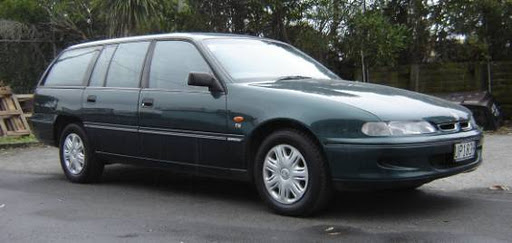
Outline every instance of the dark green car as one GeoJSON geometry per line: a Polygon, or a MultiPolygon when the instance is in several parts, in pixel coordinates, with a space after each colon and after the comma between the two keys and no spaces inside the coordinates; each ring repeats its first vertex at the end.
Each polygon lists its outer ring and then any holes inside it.
{"type": "Polygon", "coordinates": [[[333,188],[415,188],[436,179],[475,169],[481,163],[482,133],[466,108],[426,95],[380,85],[343,81],[322,65],[290,45],[272,40],[246,36],[215,34],[165,34],[98,41],[72,46],[61,53],[45,72],[36,90],[34,115],[31,119],[39,139],[59,147],[62,169],[69,180],[82,183],[99,180],[105,164],[121,162],[163,166],[182,172],[254,182],[265,203],[278,213],[289,215],[307,215],[325,207],[333,188]]]}

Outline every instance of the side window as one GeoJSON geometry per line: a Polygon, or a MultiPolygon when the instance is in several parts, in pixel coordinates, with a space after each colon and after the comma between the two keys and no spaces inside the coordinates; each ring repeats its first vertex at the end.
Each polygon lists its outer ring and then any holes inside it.
{"type": "Polygon", "coordinates": [[[143,66],[147,50],[150,42],[136,42],[132,43],[119,44],[110,64],[110,67],[108,71],[106,82],[106,87],[139,87],[140,79],[143,66]]]}
{"type": "Polygon", "coordinates": [[[211,72],[210,68],[194,45],[190,43],[182,41],[159,41],[156,44],[151,65],[149,80],[149,88],[158,88],[174,90],[189,90],[193,89],[198,90],[203,90],[205,87],[188,86],[187,83],[189,72],[211,72]]]}
{"type": "Polygon", "coordinates": [[[95,55],[98,51],[96,47],[94,48],[89,48],[72,50],[64,52],[54,64],[47,76],[44,85],[47,86],[79,86],[83,85],[83,82],[89,66],[95,55]]]}
{"type": "Polygon", "coordinates": [[[100,87],[104,85],[105,78],[112,56],[114,53],[116,49],[117,45],[111,45],[105,47],[102,52],[96,63],[92,73],[89,86],[100,87]]]}

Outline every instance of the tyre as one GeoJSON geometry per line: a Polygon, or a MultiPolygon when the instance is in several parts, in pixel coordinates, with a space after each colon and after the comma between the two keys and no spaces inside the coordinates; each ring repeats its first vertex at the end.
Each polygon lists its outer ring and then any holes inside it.
{"type": "Polygon", "coordinates": [[[94,155],[93,150],[91,149],[89,141],[84,129],[79,124],[68,124],[62,131],[60,138],[60,143],[59,150],[61,166],[65,175],[71,182],[78,183],[83,183],[94,182],[99,180],[103,171],[104,164],[97,160],[94,155]]]}
{"type": "Polygon", "coordinates": [[[397,188],[392,189],[392,191],[399,192],[406,192],[404,193],[410,192],[414,192],[420,187],[425,184],[421,183],[417,183],[419,184],[413,184],[397,188]]]}
{"type": "Polygon", "coordinates": [[[257,189],[264,202],[274,211],[279,214],[291,216],[307,216],[320,210],[327,205],[331,194],[331,183],[326,162],[321,151],[312,138],[305,133],[297,130],[281,130],[273,133],[264,140],[260,146],[256,155],[254,163],[254,176],[257,189]]]}

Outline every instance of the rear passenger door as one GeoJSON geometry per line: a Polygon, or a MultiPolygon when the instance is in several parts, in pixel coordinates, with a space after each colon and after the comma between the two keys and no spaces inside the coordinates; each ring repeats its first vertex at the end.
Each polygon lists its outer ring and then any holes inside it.
{"type": "Polygon", "coordinates": [[[205,87],[190,86],[187,84],[189,72],[203,72],[212,73],[211,69],[195,45],[186,41],[170,40],[168,41],[157,41],[154,48],[153,55],[150,65],[147,88],[143,89],[141,93],[140,128],[142,155],[153,160],[182,163],[226,167],[224,156],[226,156],[226,139],[224,135],[226,131],[226,93],[212,93],[205,87]]]}
{"type": "Polygon", "coordinates": [[[83,116],[84,124],[95,146],[95,149],[103,153],[121,155],[137,156],[140,151],[138,140],[138,109],[140,90],[140,85],[145,61],[150,42],[139,42],[123,43],[115,45],[108,45],[104,47],[94,67],[90,80],[89,85],[85,90],[83,96],[83,116]]]}

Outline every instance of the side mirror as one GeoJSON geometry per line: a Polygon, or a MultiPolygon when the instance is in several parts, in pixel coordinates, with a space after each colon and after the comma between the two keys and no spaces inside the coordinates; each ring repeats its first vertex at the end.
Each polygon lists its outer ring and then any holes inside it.
{"type": "Polygon", "coordinates": [[[224,91],[224,89],[220,82],[212,75],[208,73],[192,72],[189,74],[188,81],[188,85],[195,86],[201,86],[208,87],[210,92],[220,92],[224,91]]]}

